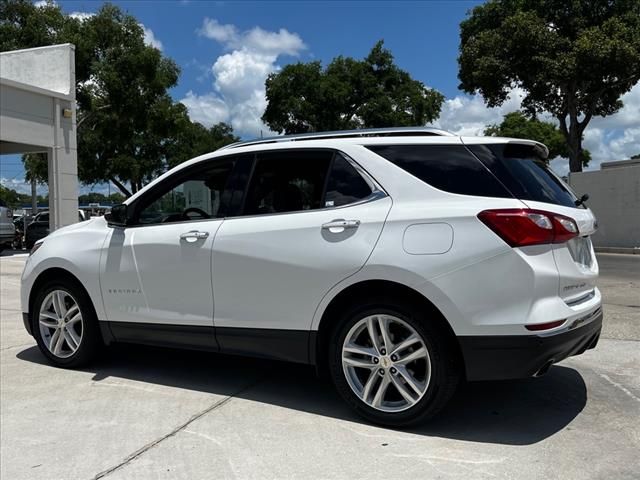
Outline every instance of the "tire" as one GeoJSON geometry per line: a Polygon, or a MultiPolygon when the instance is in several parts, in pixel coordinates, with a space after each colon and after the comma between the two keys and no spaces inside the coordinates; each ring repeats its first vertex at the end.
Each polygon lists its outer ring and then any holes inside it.
{"type": "Polygon", "coordinates": [[[447,334],[429,312],[410,304],[400,304],[390,299],[370,300],[360,303],[346,312],[334,330],[329,347],[329,364],[332,380],[342,398],[360,415],[370,422],[390,427],[404,427],[426,421],[434,416],[445,406],[456,390],[460,377],[460,369],[456,361],[457,356],[447,334]],[[409,345],[394,356],[397,363],[390,358],[393,350],[382,356],[371,340],[369,321],[373,321],[374,328],[378,335],[379,348],[384,341],[380,328],[383,323],[388,326],[387,340],[394,350],[401,344],[409,345]],[[376,386],[383,386],[383,380],[389,385],[376,406],[376,386]],[[374,355],[369,357],[351,350],[361,352],[361,344],[374,355]],[[367,366],[362,368],[351,366],[354,360],[367,366]],[[350,352],[343,352],[348,335],[350,352]],[[402,359],[408,360],[413,357],[418,358],[404,365],[402,359]],[[373,386],[366,390],[370,379],[373,386]],[[427,354],[421,353],[423,346],[427,354]],[[375,375],[380,378],[375,379],[369,375],[375,375]]]}
{"type": "Polygon", "coordinates": [[[88,364],[95,358],[102,348],[102,340],[96,315],[91,301],[85,290],[76,282],[65,279],[57,279],[45,283],[37,293],[30,316],[32,331],[40,350],[51,363],[59,367],[68,368],[77,368],[88,364]],[[63,312],[67,311],[64,327],[60,327],[60,318],[56,302],[64,302],[63,312]],[[74,305],[78,307],[76,312],[74,305]],[[56,337],[56,331],[60,332],[56,337]]]}

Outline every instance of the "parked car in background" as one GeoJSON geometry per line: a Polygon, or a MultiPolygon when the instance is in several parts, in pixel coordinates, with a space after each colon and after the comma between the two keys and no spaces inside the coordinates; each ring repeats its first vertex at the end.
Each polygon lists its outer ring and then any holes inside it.
{"type": "MultiPolygon", "coordinates": [[[[49,211],[44,211],[37,214],[30,223],[27,224],[24,234],[24,244],[27,249],[31,249],[35,243],[37,241],[49,235],[50,231],[49,224],[50,218],[49,211]]],[[[78,209],[78,221],[81,222],[87,220],[88,218],[84,211],[78,209]]]]}
{"type": "Polygon", "coordinates": [[[176,166],[103,217],[60,229],[36,244],[23,272],[21,302],[25,326],[49,361],[60,367],[79,367],[96,355],[101,344],[125,342],[200,349],[313,364],[330,375],[341,397],[367,420],[399,427],[426,420],[445,406],[460,381],[512,379],[543,375],[553,364],[595,347],[602,327],[601,295],[596,285],[598,266],[590,239],[597,226],[593,214],[547,166],[548,148],[534,141],[489,137],[459,137],[439,130],[403,128],[286,136],[231,145],[176,166]]]}
{"type": "Polygon", "coordinates": [[[15,235],[15,227],[13,223],[13,214],[12,209],[10,209],[4,201],[0,199],[0,252],[4,249],[12,247],[15,235]]]}

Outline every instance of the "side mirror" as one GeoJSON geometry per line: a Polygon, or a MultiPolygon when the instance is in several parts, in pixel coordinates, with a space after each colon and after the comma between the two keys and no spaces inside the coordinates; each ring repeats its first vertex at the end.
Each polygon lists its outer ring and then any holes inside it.
{"type": "Polygon", "coordinates": [[[576,206],[578,206],[582,205],[589,199],[589,195],[588,194],[584,194],[578,199],[574,202],[576,206]]]}
{"type": "Polygon", "coordinates": [[[129,219],[128,210],[128,206],[125,204],[119,204],[112,207],[110,213],[105,214],[105,218],[109,225],[118,226],[127,226],[129,219]]]}

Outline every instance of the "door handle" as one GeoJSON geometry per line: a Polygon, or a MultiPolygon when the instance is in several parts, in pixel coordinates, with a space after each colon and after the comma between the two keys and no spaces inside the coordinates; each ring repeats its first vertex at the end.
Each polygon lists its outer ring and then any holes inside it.
{"type": "Polygon", "coordinates": [[[190,243],[192,243],[202,239],[206,239],[209,235],[209,233],[207,232],[193,230],[188,232],[183,233],[180,235],[180,239],[185,240],[190,243]]]}
{"type": "Polygon", "coordinates": [[[322,225],[322,229],[328,230],[332,233],[341,233],[347,229],[351,229],[358,228],[360,224],[360,220],[351,220],[337,219],[322,225]]]}

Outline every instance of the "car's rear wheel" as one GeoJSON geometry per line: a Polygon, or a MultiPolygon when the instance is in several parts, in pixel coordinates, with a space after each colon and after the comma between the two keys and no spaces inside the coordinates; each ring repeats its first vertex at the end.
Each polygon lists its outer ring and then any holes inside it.
{"type": "Polygon", "coordinates": [[[454,353],[445,334],[434,318],[429,318],[429,314],[415,307],[397,305],[392,302],[378,302],[354,308],[346,314],[336,329],[329,349],[331,374],[339,393],[360,415],[373,422],[390,426],[405,426],[427,420],[442,409],[455,391],[459,377],[454,353]]]}
{"type": "Polygon", "coordinates": [[[73,282],[61,280],[47,283],[40,291],[36,297],[31,315],[32,331],[42,353],[54,364],[58,366],[72,368],[81,366],[92,360],[99,350],[101,345],[100,335],[95,313],[89,297],[85,291],[73,282]]]}

